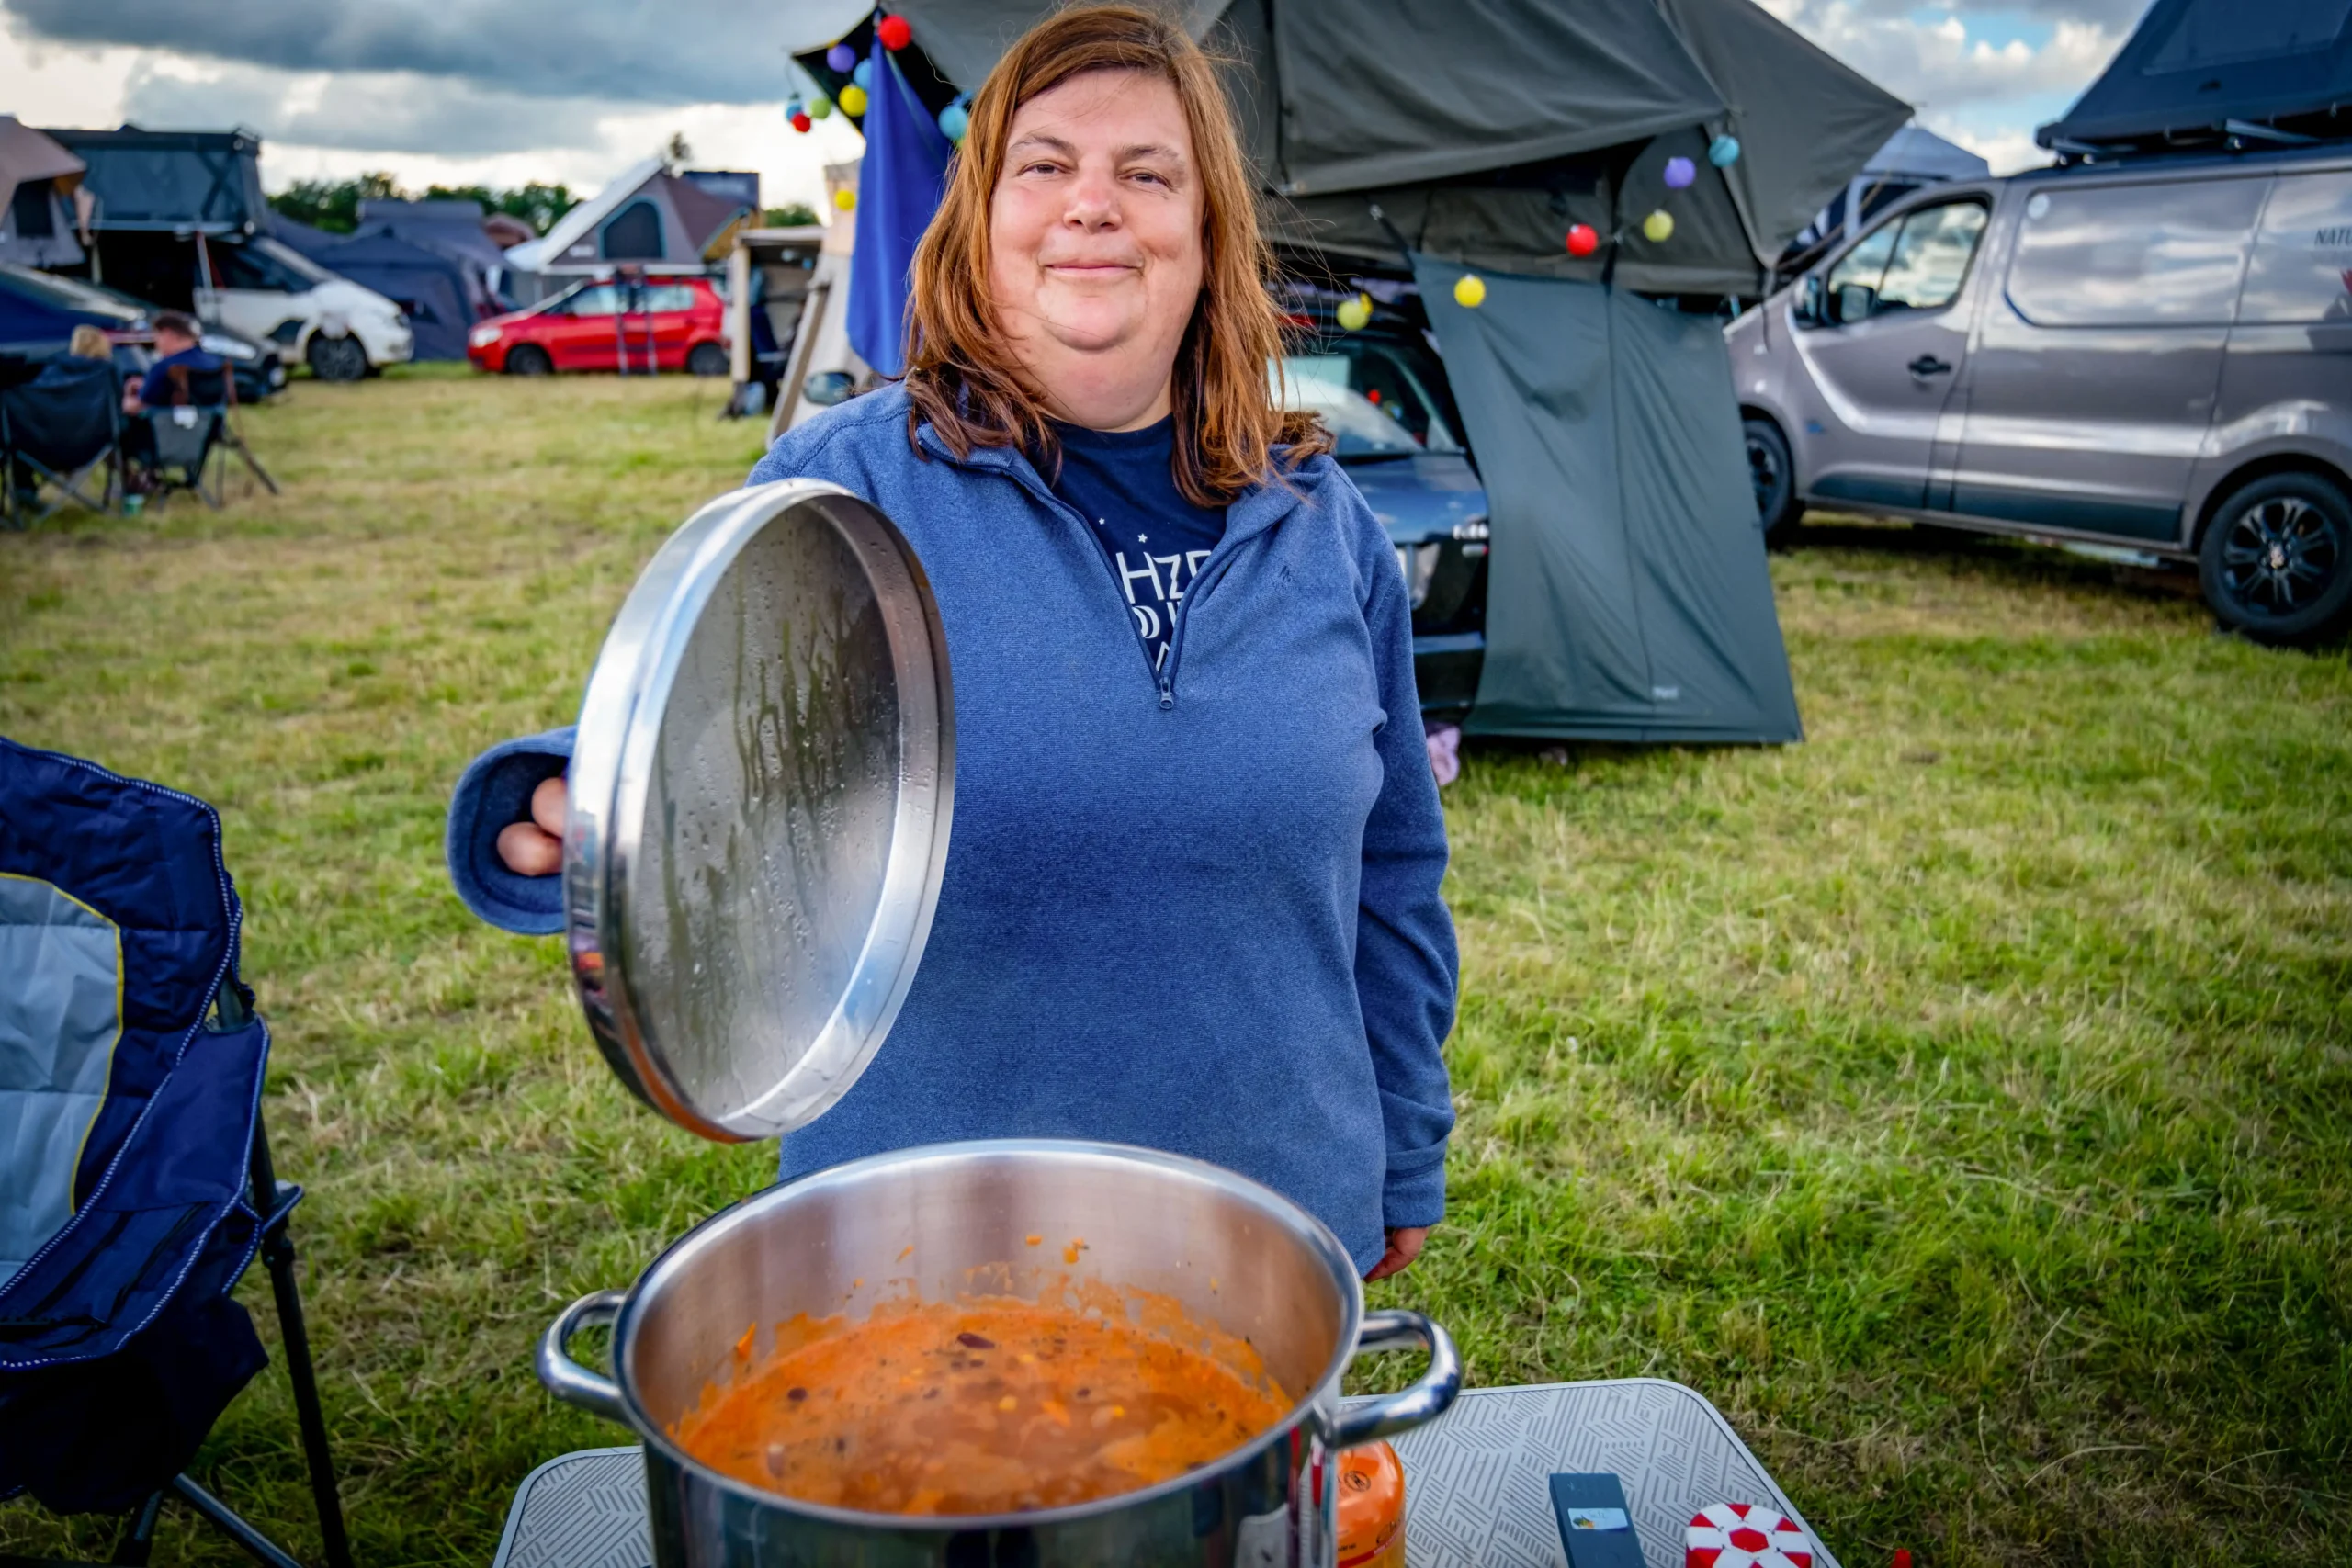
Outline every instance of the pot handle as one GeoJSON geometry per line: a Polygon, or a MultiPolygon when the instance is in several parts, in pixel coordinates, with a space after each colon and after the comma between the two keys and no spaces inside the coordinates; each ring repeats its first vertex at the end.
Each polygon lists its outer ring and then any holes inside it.
{"type": "Polygon", "coordinates": [[[1417,1312],[1386,1309],[1364,1315],[1354,1353],[1426,1347],[1430,1364],[1422,1376],[1406,1390],[1340,1411],[1332,1428],[1331,1446],[1344,1450],[1420,1427],[1441,1416],[1452,1405],[1461,1387],[1461,1364],[1454,1344],[1443,1327],[1417,1312]]]}
{"type": "Polygon", "coordinates": [[[582,1327],[615,1320],[627,1296],[623,1291],[608,1290],[585,1295],[566,1307],[546,1332],[537,1348],[535,1361],[537,1376],[546,1389],[559,1400],[626,1426],[629,1422],[619,1389],[613,1381],[575,1362],[569,1354],[569,1341],[582,1327]]]}

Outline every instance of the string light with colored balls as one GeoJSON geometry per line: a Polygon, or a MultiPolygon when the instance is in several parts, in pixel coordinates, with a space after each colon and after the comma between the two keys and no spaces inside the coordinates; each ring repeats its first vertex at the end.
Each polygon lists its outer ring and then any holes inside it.
{"type": "Polygon", "coordinates": [[[872,80],[874,66],[870,58],[857,62],[852,74],[853,84],[861,89],[870,93],[874,87],[872,80]]]}
{"type": "Polygon", "coordinates": [[[847,42],[836,42],[828,49],[824,58],[829,68],[838,73],[846,73],[852,71],[857,62],[856,51],[847,42]]]}
{"type": "Polygon", "coordinates": [[[1664,169],[1664,182],[1668,188],[1679,190],[1689,188],[1696,180],[1696,164],[1689,157],[1676,156],[1668,160],[1664,169]]]}
{"type": "Polygon", "coordinates": [[[862,117],[866,109],[868,101],[866,90],[854,82],[841,89],[836,100],[840,107],[847,114],[854,117],[862,117]]]}
{"type": "Polygon", "coordinates": [[[1736,162],[1741,154],[1741,144],[1736,137],[1726,134],[1715,137],[1707,151],[1710,164],[1719,169],[1727,168],[1736,162]]]}
{"type": "Polygon", "coordinates": [[[832,196],[832,203],[838,211],[845,213],[853,211],[856,205],[856,193],[852,189],[845,186],[835,190],[832,196]]]}
{"type": "Polygon", "coordinates": [[[808,100],[806,107],[807,112],[812,120],[821,120],[830,117],[833,107],[831,100],[820,92],[808,100]]]}
{"type": "Polygon", "coordinates": [[[1487,285],[1476,274],[1465,274],[1453,284],[1453,295],[1458,305],[1474,310],[1483,304],[1487,295],[1487,285]]]}
{"type": "Polygon", "coordinates": [[[939,111],[937,121],[941,132],[953,144],[960,145],[967,133],[969,123],[967,102],[968,95],[960,95],[939,111]]]}
{"type": "Polygon", "coordinates": [[[1358,292],[1338,305],[1336,311],[1337,321],[1342,330],[1350,332],[1359,331],[1368,324],[1373,312],[1373,302],[1367,294],[1358,292]]]}
{"type": "Polygon", "coordinates": [[[1571,226],[1566,232],[1565,244],[1567,254],[1573,257],[1582,258],[1591,256],[1600,248],[1600,237],[1596,230],[1588,224],[1577,223],[1571,226]]]}
{"type": "Polygon", "coordinates": [[[805,134],[810,130],[813,123],[811,117],[805,109],[796,105],[788,117],[788,122],[796,132],[805,134]]]}
{"type": "Polygon", "coordinates": [[[1654,210],[1644,219],[1642,226],[1643,235],[1653,243],[1662,243],[1670,239],[1675,230],[1675,220],[1671,213],[1662,209],[1654,210]]]}
{"type": "Polygon", "coordinates": [[[876,26],[876,36],[885,48],[895,52],[907,47],[911,39],[911,26],[904,16],[893,14],[880,17],[876,26]]]}

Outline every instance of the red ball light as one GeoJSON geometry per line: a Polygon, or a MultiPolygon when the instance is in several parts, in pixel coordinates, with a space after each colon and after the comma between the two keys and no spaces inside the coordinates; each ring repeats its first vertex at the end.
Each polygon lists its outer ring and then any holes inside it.
{"type": "Polygon", "coordinates": [[[895,51],[904,49],[911,39],[911,28],[906,17],[899,15],[889,15],[880,18],[876,27],[876,34],[886,49],[895,51]]]}
{"type": "Polygon", "coordinates": [[[794,114],[790,119],[791,126],[797,132],[806,133],[810,130],[813,123],[809,116],[805,112],[794,114]]]}
{"type": "Polygon", "coordinates": [[[1600,235],[1591,226],[1579,223],[1569,228],[1566,237],[1566,249],[1571,256],[1581,258],[1589,256],[1596,252],[1600,244],[1600,235]]]}

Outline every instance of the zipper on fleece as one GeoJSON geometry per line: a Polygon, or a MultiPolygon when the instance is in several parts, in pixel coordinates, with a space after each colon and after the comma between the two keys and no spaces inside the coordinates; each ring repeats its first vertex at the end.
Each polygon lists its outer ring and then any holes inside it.
{"type": "Polygon", "coordinates": [[[1092,537],[1091,525],[1075,508],[1015,468],[1003,468],[1005,475],[1078,528],[1113,590],[1124,624],[1157,690],[1160,711],[1170,711],[1175,705],[1174,676],[1182,644],[1184,627],[1192,604],[1230,566],[1226,536],[1221,536],[1209,560],[1177,605],[1165,666],[1154,668],[1149,651],[1126,614],[1116,571],[1099,542],[1092,537]]]}

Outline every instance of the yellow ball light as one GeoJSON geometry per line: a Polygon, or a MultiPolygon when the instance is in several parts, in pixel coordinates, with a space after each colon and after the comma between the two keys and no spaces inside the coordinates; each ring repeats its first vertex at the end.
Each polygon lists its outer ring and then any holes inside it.
{"type": "Polygon", "coordinates": [[[1487,287],[1482,278],[1474,274],[1464,274],[1453,288],[1453,299],[1463,307],[1475,309],[1482,304],[1487,295],[1487,287]]]}
{"type": "Polygon", "coordinates": [[[1373,303],[1367,295],[1358,293],[1338,306],[1336,313],[1339,325],[1345,331],[1352,332],[1363,329],[1371,320],[1373,303]]]}
{"type": "Polygon", "coordinates": [[[862,117],[866,110],[868,100],[866,90],[852,83],[842,87],[835,101],[843,111],[852,116],[862,117]]]}
{"type": "Polygon", "coordinates": [[[1661,209],[1653,211],[1643,220],[1642,231],[1645,238],[1655,243],[1662,243],[1670,239],[1675,230],[1675,220],[1670,213],[1661,209]]]}
{"type": "Polygon", "coordinates": [[[844,187],[834,191],[831,200],[837,210],[846,213],[852,211],[856,204],[856,196],[854,190],[844,187]]]}

